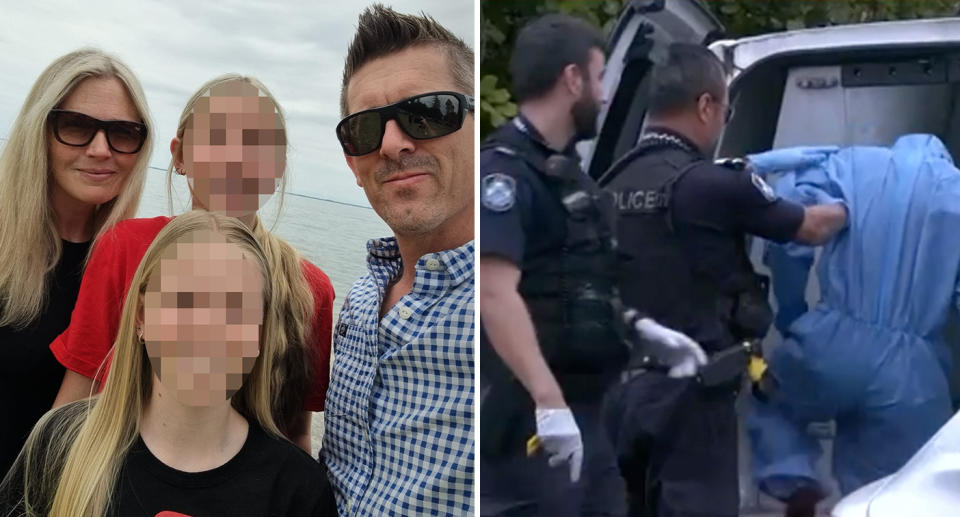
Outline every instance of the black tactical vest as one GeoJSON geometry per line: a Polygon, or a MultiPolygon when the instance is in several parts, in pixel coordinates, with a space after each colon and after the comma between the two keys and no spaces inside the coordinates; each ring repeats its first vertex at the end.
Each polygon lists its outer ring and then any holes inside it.
{"type": "Polygon", "coordinates": [[[521,271],[519,290],[530,313],[542,353],[559,381],[564,385],[563,377],[610,373],[623,367],[629,355],[629,349],[621,334],[620,307],[616,284],[618,263],[614,227],[614,213],[609,194],[601,189],[582,171],[574,158],[558,154],[544,160],[542,152],[532,148],[530,142],[499,141],[494,137],[482,145],[481,155],[491,152],[525,163],[538,172],[538,181],[543,181],[562,203],[567,213],[565,241],[562,246],[525,258],[521,271]]]}
{"type": "MultiPolygon", "coordinates": [[[[665,145],[661,141],[647,146],[642,143],[611,167],[602,180],[603,186],[612,193],[614,207],[618,214],[618,240],[622,253],[628,257],[619,279],[620,292],[625,305],[640,309],[665,326],[684,332],[699,342],[709,354],[734,345],[740,340],[759,338],[765,334],[771,319],[763,277],[755,275],[745,249],[745,234],[730,234],[737,264],[725,264],[725,274],[707,270],[717,265],[698,258],[711,255],[706,244],[674,227],[671,208],[671,197],[675,183],[695,166],[703,164],[702,159],[680,145],[665,145]]],[[[710,230],[712,221],[697,221],[698,226],[710,230]]]]}

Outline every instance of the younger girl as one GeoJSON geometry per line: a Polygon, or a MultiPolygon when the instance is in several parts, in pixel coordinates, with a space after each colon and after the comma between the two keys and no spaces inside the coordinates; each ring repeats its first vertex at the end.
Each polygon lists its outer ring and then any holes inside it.
{"type": "Polygon", "coordinates": [[[271,408],[274,363],[283,360],[279,334],[284,333],[281,315],[270,309],[276,296],[268,259],[258,241],[241,221],[210,212],[193,210],[174,219],[159,232],[136,270],[122,312],[114,348],[114,365],[99,396],[50,411],[38,424],[0,489],[0,510],[7,513],[57,517],[150,515],[299,516],[335,515],[330,488],[320,464],[281,437],[271,408]]]}

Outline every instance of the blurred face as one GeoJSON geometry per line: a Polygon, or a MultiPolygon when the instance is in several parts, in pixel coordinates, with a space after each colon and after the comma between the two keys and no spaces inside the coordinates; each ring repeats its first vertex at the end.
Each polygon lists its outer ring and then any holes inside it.
{"type": "Polygon", "coordinates": [[[590,52],[587,70],[583,71],[583,90],[580,98],[571,109],[574,122],[575,140],[586,140],[595,137],[597,133],[597,118],[603,103],[602,78],[605,60],[602,52],[598,49],[591,49],[590,52]]]}
{"type": "MultiPolygon", "coordinates": [[[[51,189],[52,198],[57,204],[62,200],[75,204],[94,206],[108,202],[119,195],[133,170],[140,152],[133,154],[121,154],[110,149],[104,129],[99,130],[87,145],[79,146],[66,145],[55,138],[52,124],[48,126],[47,145],[50,169],[52,174],[51,189]]],[[[134,122],[142,122],[137,110],[124,85],[117,78],[89,78],[79,83],[58,107],[104,121],[119,120],[134,122]]],[[[75,128],[64,127],[62,135],[75,128]]]]}
{"type": "MultiPolygon", "coordinates": [[[[182,144],[182,162],[176,164],[184,170],[195,202],[202,208],[234,217],[242,217],[254,213],[265,204],[276,191],[285,169],[286,136],[274,104],[269,98],[258,96],[256,89],[241,89],[238,82],[234,95],[214,95],[199,99],[185,128],[182,144]]],[[[171,144],[175,154],[177,139],[171,144]]]]}
{"type": "Polygon", "coordinates": [[[238,391],[254,366],[259,353],[260,332],[263,321],[263,281],[261,273],[251,258],[244,258],[241,249],[233,244],[226,243],[220,235],[208,231],[194,233],[188,238],[169,247],[149,283],[143,301],[143,337],[154,373],[167,392],[172,394],[180,403],[190,406],[209,406],[222,403],[238,391]]]}
{"type": "MultiPolygon", "coordinates": [[[[424,140],[414,140],[404,133],[395,120],[388,120],[380,148],[363,156],[346,156],[347,162],[375,211],[399,235],[424,235],[448,223],[472,216],[473,198],[474,115],[469,111],[461,129],[445,136],[424,140]]],[[[409,48],[372,61],[357,70],[348,84],[347,106],[350,114],[368,109],[387,105],[417,95],[437,91],[458,91],[448,69],[446,51],[430,46],[409,48]]]]}

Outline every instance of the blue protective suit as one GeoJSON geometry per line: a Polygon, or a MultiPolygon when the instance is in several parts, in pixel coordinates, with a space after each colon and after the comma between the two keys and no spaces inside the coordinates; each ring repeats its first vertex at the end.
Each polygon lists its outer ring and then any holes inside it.
{"type": "Polygon", "coordinates": [[[811,309],[803,298],[815,249],[795,244],[779,245],[767,243],[764,260],[771,269],[777,308],[776,326],[785,340],[768,354],[769,371],[779,386],[767,403],[751,398],[746,423],[751,439],[754,472],[761,489],[783,500],[801,483],[816,483],[814,465],[821,452],[818,441],[805,432],[808,422],[836,420],[833,460],[834,473],[844,494],[898,470],[952,415],[948,381],[950,351],[940,335],[956,298],[960,266],[960,174],[940,140],[930,135],[910,135],[899,138],[892,148],[856,147],[841,149],[823,161],[786,174],[774,183],[780,196],[808,205],[832,201],[844,202],[849,213],[848,226],[823,248],[817,270],[821,300],[811,309]]]}

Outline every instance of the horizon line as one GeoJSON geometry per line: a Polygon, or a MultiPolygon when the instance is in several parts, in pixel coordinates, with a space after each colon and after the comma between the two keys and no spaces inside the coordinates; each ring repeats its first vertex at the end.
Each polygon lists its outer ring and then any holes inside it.
{"type": "MultiPolygon", "coordinates": [[[[316,200],[328,202],[342,205],[372,210],[372,207],[333,199],[319,197],[311,195],[289,191],[288,190],[285,194],[316,200]]],[[[165,172],[168,169],[148,165],[147,169],[152,169],[165,172]]]]}

